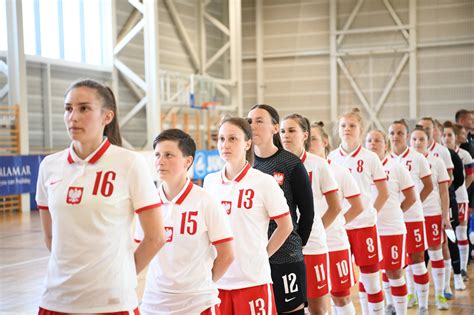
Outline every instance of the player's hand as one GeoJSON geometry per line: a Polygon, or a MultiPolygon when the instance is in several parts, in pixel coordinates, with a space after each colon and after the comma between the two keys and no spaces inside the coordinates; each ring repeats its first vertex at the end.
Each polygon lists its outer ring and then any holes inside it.
{"type": "Polygon", "coordinates": [[[451,223],[450,220],[444,217],[442,219],[442,225],[443,229],[452,229],[451,223]]]}

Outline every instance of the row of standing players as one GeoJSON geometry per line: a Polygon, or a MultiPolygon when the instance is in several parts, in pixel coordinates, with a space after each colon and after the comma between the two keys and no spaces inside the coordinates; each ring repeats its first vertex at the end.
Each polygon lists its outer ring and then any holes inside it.
{"type": "Polygon", "coordinates": [[[133,312],[145,314],[303,314],[305,303],[312,314],[326,314],[330,295],[333,314],[355,314],[349,290],[355,284],[351,255],[360,270],[359,292],[363,311],[372,314],[384,313],[384,297],[380,286],[379,267],[385,271],[388,285],[384,284],[387,300],[397,314],[406,314],[408,289],[401,271],[407,263],[408,288],[417,299],[420,313],[427,313],[429,278],[423,256],[426,244],[431,261],[437,308],[445,308],[444,291],[444,262],[441,248],[444,228],[450,227],[447,194],[450,167],[434,155],[444,156],[446,148],[432,142],[431,134],[421,127],[414,128],[410,136],[411,148],[407,146],[408,128],[403,121],[394,122],[389,129],[392,151],[388,153],[388,142],[383,131],[370,131],[366,139],[367,148],[362,147],[362,119],[358,110],[343,114],[337,123],[342,145],[327,156],[328,138],[321,123],[310,127],[308,120],[295,113],[280,120],[277,110],[268,105],[255,105],[245,118],[224,118],[219,127],[218,148],[225,165],[222,171],[207,176],[202,189],[186,178],[196,147],[192,138],[181,130],[174,129],[162,131],[154,140],[155,166],[162,182],[157,194],[143,159],[136,153],[120,148],[115,99],[110,89],[91,79],[74,83],[66,92],[64,120],[72,142],[70,148],[47,157],[41,164],[36,198],[40,211],[47,248],[51,251],[45,288],[40,305],[39,314],[133,312]],[[150,263],[143,298],[139,311],[136,293],[136,275],[150,263]],[[139,216],[134,240],[141,244],[135,251],[131,245],[130,229],[135,212],[139,216]]]}

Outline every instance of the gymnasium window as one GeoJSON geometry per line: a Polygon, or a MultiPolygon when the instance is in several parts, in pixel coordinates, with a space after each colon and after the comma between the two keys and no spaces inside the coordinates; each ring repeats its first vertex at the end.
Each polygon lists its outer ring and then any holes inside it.
{"type": "MultiPolygon", "coordinates": [[[[111,40],[110,36],[111,6],[111,0],[22,0],[24,47],[25,54],[40,56],[48,58],[97,65],[111,65],[111,40]]],[[[0,0],[0,50],[7,50],[6,13],[5,0],[0,0]]]]}

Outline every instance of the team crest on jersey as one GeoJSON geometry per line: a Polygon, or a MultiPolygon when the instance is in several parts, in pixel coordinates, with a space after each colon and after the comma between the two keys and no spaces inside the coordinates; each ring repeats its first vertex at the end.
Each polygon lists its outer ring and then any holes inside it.
{"type": "Polygon", "coordinates": [[[84,188],[82,187],[69,187],[68,191],[67,196],[66,202],[71,205],[78,204],[81,202],[84,188]]]}
{"type": "Polygon", "coordinates": [[[165,227],[165,232],[166,242],[172,242],[173,238],[173,227],[165,227]]]}
{"type": "Polygon", "coordinates": [[[232,214],[231,213],[232,207],[232,202],[230,201],[221,201],[221,203],[225,210],[228,215],[232,214]]]}
{"type": "Polygon", "coordinates": [[[274,178],[279,185],[282,186],[284,181],[284,175],[283,173],[275,172],[274,171],[273,176],[274,178]]]}

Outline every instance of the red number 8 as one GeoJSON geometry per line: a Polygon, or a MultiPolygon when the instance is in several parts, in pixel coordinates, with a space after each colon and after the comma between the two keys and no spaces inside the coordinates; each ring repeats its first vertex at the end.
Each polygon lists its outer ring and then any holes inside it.
{"type": "Polygon", "coordinates": [[[357,163],[357,172],[362,173],[363,171],[363,167],[364,161],[362,160],[358,160],[357,163]]]}

